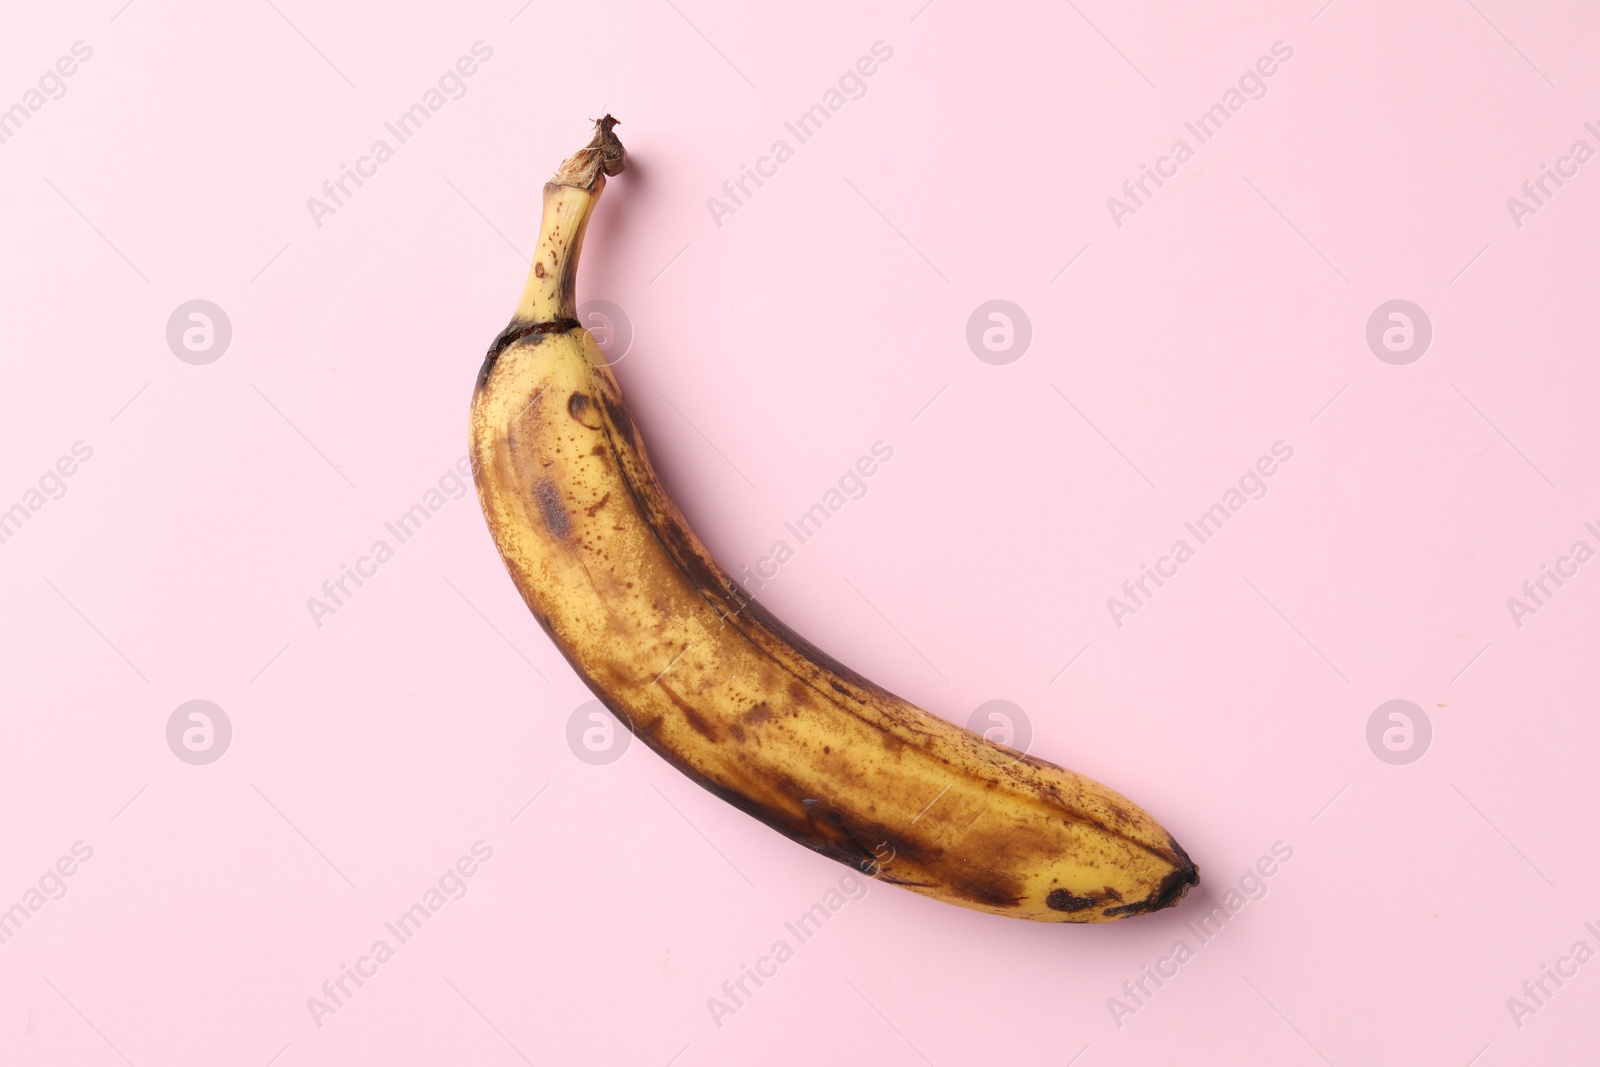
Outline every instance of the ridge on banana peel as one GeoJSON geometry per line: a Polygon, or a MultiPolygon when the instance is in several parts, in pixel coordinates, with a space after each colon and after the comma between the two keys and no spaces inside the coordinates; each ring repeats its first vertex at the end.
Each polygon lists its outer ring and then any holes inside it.
{"type": "Polygon", "coordinates": [[[646,745],[703,787],[794,840],[880,880],[979,911],[1039,921],[1102,922],[1167,908],[1198,883],[1198,870],[1183,849],[1144,810],[1105,786],[1036,757],[1012,751],[912,705],[829,657],[758,604],[715,562],[662,487],[604,355],[576,318],[575,279],[585,227],[607,178],[622,172],[626,158],[609,115],[597,122],[592,140],[545,185],[537,253],[514,318],[490,347],[475,388],[470,421],[472,457],[480,503],[508,571],[536,619],[592,690],[646,745]]]}

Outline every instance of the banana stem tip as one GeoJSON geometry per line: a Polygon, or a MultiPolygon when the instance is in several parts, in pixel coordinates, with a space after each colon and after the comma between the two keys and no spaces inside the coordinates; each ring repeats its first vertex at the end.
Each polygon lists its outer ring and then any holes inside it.
{"type": "Polygon", "coordinates": [[[607,114],[595,122],[593,135],[589,143],[562,163],[552,180],[552,184],[576,187],[591,190],[595,187],[601,175],[614,176],[622,172],[625,166],[625,148],[612,131],[619,121],[607,114]]]}

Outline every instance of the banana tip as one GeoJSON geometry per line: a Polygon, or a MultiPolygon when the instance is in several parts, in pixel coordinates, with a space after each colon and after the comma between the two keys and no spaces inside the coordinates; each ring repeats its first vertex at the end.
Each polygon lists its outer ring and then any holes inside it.
{"type": "Polygon", "coordinates": [[[1165,878],[1151,902],[1150,910],[1155,911],[1174,906],[1184,897],[1191,888],[1200,884],[1199,868],[1174,841],[1173,848],[1181,860],[1181,864],[1165,878]]]}

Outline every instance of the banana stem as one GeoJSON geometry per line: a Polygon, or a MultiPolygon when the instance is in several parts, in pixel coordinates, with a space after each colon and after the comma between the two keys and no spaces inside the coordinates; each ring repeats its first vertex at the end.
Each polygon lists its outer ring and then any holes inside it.
{"type": "Polygon", "coordinates": [[[563,163],[543,191],[543,212],[538,243],[525,288],[511,325],[552,331],[576,328],[575,282],[583,237],[590,215],[604,187],[606,176],[620,174],[625,167],[625,151],[612,129],[619,123],[609,114],[596,122],[591,142],[563,163]]]}
{"type": "Polygon", "coordinates": [[[602,175],[614,176],[622,172],[625,166],[625,150],[612,131],[619,121],[608,114],[595,122],[595,129],[590,143],[562,163],[551,183],[595,190],[597,180],[603,186],[602,175]]]}

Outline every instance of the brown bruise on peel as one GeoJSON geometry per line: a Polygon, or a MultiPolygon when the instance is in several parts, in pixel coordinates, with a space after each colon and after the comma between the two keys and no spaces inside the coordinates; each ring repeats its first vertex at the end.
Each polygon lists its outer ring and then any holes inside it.
{"type": "Polygon", "coordinates": [[[551,478],[542,478],[534,482],[532,488],[534,497],[541,516],[547,528],[555,538],[565,540],[571,532],[571,523],[561,499],[561,491],[551,478]]]}
{"type": "Polygon", "coordinates": [[[720,741],[720,735],[713,723],[698,712],[693,705],[677,693],[672,687],[662,683],[658,680],[657,684],[682,714],[686,722],[707,740],[714,743],[720,741]]]}
{"type": "Polygon", "coordinates": [[[589,430],[599,430],[604,428],[600,422],[592,423],[585,421],[585,415],[589,413],[593,406],[590,398],[586,393],[575,391],[570,394],[567,404],[567,410],[570,417],[580,425],[589,430]]]}
{"type": "Polygon", "coordinates": [[[1046,898],[1046,906],[1054,910],[1069,913],[1081,912],[1095,906],[1098,901],[1096,897],[1091,896],[1085,897],[1074,896],[1066,890],[1058,888],[1050,891],[1046,898]]]}

